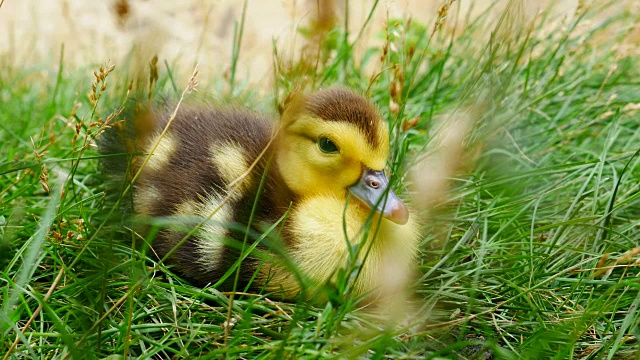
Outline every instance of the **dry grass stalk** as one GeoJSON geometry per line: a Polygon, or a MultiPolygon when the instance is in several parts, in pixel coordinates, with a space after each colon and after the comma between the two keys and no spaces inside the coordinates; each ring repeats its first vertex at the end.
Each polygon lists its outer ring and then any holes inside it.
{"type": "Polygon", "coordinates": [[[432,141],[431,150],[414,169],[411,175],[413,182],[413,189],[417,195],[416,204],[422,210],[428,213],[447,201],[450,187],[450,179],[463,169],[467,161],[465,157],[465,141],[470,132],[477,117],[472,111],[450,115],[436,132],[432,141]]]}
{"type": "Polygon", "coordinates": [[[434,25],[431,35],[432,38],[436,32],[441,28],[447,18],[450,9],[455,0],[446,0],[446,2],[439,8],[437,18],[434,25]]]}
{"type": "Polygon", "coordinates": [[[157,54],[153,56],[153,57],[149,64],[149,78],[148,95],[148,99],[151,100],[153,95],[153,88],[159,77],[158,73],[158,69],[157,65],[158,61],[158,56],[157,54]]]}
{"type": "Polygon", "coordinates": [[[620,255],[611,265],[605,265],[610,257],[610,254],[604,254],[598,262],[594,273],[592,277],[595,278],[601,277],[606,278],[612,273],[615,268],[619,267],[623,267],[640,266],[640,247],[635,247],[620,255]]]}

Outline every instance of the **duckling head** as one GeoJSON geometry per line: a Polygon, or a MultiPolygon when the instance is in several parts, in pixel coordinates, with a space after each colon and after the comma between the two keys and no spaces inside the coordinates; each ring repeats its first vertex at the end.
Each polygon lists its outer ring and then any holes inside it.
{"type": "Polygon", "coordinates": [[[384,171],[389,152],[388,128],[375,107],[365,98],[344,88],[331,88],[309,95],[298,95],[289,101],[282,115],[282,122],[276,149],[276,163],[285,183],[293,193],[304,198],[318,196],[333,196],[344,199],[350,194],[362,206],[374,210],[395,223],[402,224],[408,222],[408,209],[389,187],[389,181],[384,171]]]}

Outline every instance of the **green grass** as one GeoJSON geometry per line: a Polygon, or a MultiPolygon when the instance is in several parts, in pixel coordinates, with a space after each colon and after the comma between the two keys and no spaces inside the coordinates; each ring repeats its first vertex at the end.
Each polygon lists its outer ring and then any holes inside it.
{"type": "MultiPolygon", "coordinates": [[[[144,255],[123,238],[115,220],[106,218],[113,206],[104,176],[99,173],[99,156],[90,143],[112,113],[120,120],[117,110],[126,99],[127,70],[118,66],[106,77],[107,88],[94,107],[85,94],[91,91],[92,71],[66,71],[61,63],[29,68],[0,62],[0,299],[0,355],[12,350],[8,358],[102,358],[113,355],[153,358],[239,358],[429,358],[568,358],[585,359],[640,358],[640,290],[638,254],[627,253],[640,245],[640,109],[640,53],[622,49],[635,18],[624,11],[602,18],[603,8],[589,8],[575,20],[557,26],[544,14],[522,28],[509,28],[508,20],[493,24],[483,15],[455,34],[441,29],[432,33],[433,25],[392,21],[384,37],[387,50],[373,46],[361,57],[354,56],[355,43],[345,36],[344,23],[327,33],[317,52],[318,62],[280,63],[273,97],[256,99],[248,84],[231,75],[225,97],[272,114],[287,92],[300,86],[305,75],[314,88],[337,82],[368,92],[392,127],[392,168],[401,175],[411,170],[422,152],[433,148],[438,121],[467,110],[475,123],[467,139],[460,173],[453,175],[447,203],[431,211],[425,226],[411,315],[391,327],[368,313],[338,287],[336,299],[323,306],[275,301],[258,294],[235,297],[230,313],[233,325],[225,331],[230,295],[212,288],[196,289],[144,255]],[[417,127],[402,131],[402,122],[420,116],[417,127]],[[390,110],[391,86],[400,83],[393,100],[399,106],[390,110]],[[372,78],[361,69],[370,64],[379,72],[372,78]]],[[[168,66],[160,69],[154,93],[180,93],[178,85],[188,79],[175,79],[168,66]]],[[[445,20],[451,24],[462,20],[453,7],[445,20]]],[[[409,178],[404,176],[396,187],[408,195],[409,178]]],[[[240,46],[242,23],[233,44],[240,46]]],[[[225,88],[217,78],[211,87],[225,88]]],[[[212,95],[201,85],[201,97],[212,95]]],[[[233,64],[243,55],[234,50],[233,64]]],[[[411,195],[420,204],[423,194],[411,195]]]]}

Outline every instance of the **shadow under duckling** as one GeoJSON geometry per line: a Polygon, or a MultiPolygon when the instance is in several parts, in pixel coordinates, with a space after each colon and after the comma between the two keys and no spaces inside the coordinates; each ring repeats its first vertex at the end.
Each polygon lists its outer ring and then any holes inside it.
{"type": "MultiPolygon", "coordinates": [[[[222,107],[182,106],[162,137],[174,109],[152,109],[138,116],[135,121],[145,125],[137,127],[135,152],[151,154],[134,186],[134,213],[140,216],[171,218],[173,223],[158,232],[151,247],[160,259],[169,254],[168,261],[178,275],[199,286],[217,283],[238,260],[242,252],[259,239],[258,249],[242,260],[239,282],[243,285],[278,293],[287,299],[299,293],[303,279],[311,279],[311,295],[325,282],[334,281],[338,270],[346,266],[355,249],[359,249],[355,263],[361,267],[351,290],[357,295],[374,294],[387,285],[406,286],[412,274],[419,238],[417,225],[404,204],[389,187],[389,181],[384,171],[389,153],[389,130],[377,110],[367,99],[345,88],[331,88],[308,95],[302,94],[292,97],[285,107],[279,124],[250,111],[222,107]],[[272,230],[268,237],[262,236],[268,228],[272,230]]],[[[133,173],[139,171],[144,155],[134,160],[133,173]]],[[[230,288],[234,280],[231,276],[220,286],[230,288]]]]}

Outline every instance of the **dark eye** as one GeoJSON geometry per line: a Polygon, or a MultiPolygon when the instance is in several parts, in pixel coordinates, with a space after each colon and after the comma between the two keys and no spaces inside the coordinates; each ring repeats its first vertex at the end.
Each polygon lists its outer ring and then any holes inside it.
{"type": "Polygon", "coordinates": [[[318,145],[321,151],[325,153],[337,153],[339,152],[338,148],[335,143],[328,139],[323,137],[318,140],[318,145]]]}

